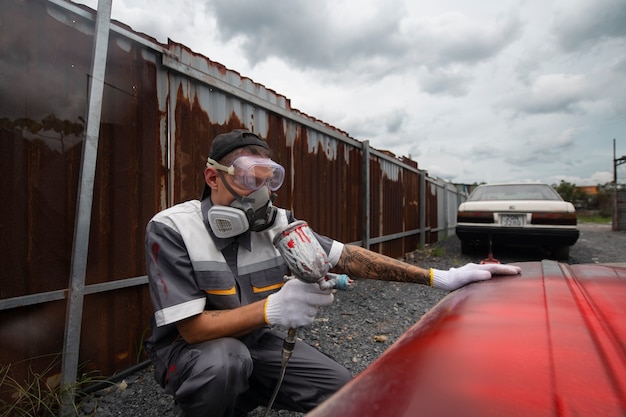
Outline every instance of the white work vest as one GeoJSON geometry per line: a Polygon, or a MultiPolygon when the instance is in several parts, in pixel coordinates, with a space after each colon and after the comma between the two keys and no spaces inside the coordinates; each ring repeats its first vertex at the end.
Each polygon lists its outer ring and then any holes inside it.
{"type": "Polygon", "coordinates": [[[251,283],[254,301],[262,299],[281,288],[288,270],[286,263],[272,242],[274,236],[286,228],[288,221],[287,211],[279,208],[274,224],[264,231],[250,233],[251,252],[240,246],[237,257],[237,278],[231,271],[222,253],[217,248],[208,230],[201,211],[201,201],[193,200],[175,206],[174,210],[165,210],[162,216],[157,215],[153,220],[168,225],[178,232],[183,240],[193,267],[196,286],[206,293],[206,301],[205,310],[230,309],[241,306],[238,283],[251,283]]]}

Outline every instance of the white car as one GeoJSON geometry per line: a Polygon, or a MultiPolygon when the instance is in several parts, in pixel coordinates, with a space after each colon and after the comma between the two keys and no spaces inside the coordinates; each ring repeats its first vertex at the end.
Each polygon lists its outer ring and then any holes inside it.
{"type": "Polygon", "coordinates": [[[579,236],[576,212],[572,203],[564,201],[550,185],[537,183],[479,185],[471,194],[466,202],[460,204],[457,214],[456,234],[460,240],[462,253],[467,253],[477,246],[488,246],[491,239],[492,245],[539,247],[551,250],[552,257],[561,260],[568,260],[570,247],[575,244],[579,236]]]}

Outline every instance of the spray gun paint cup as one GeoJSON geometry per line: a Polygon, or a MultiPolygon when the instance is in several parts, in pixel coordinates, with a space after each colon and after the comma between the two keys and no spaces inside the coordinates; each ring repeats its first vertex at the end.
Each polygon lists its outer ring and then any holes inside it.
{"type": "Polygon", "coordinates": [[[317,283],[326,276],[330,267],[327,256],[325,252],[315,237],[308,225],[305,221],[296,221],[274,237],[273,243],[285,260],[289,268],[294,275],[301,280],[308,283],[317,283]]]}

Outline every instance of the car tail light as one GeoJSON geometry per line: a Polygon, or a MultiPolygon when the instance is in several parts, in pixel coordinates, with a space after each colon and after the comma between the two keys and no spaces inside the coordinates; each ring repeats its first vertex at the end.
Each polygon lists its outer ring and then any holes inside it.
{"type": "Polygon", "coordinates": [[[494,223],[494,219],[493,212],[471,211],[466,212],[457,212],[457,223],[494,223]]]}
{"type": "Polygon", "coordinates": [[[569,226],[577,224],[577,218],[576,213],[561,213],[547,212],[545,213],[533,213],[532,216],[531,223],[537,225],[567,225],[569,226]]]}

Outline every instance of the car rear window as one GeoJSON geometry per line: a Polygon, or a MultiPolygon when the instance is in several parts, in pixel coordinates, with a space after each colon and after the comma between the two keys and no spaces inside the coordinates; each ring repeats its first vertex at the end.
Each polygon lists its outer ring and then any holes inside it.
{"type": "Polygon", "coordinates": [[[550,200],[563,201],[560,196],[550,185],[522,184],[504,185],[482,186],[475,189],[468,198],[469,201],[487,201],[510,200],[550,200]]]}

